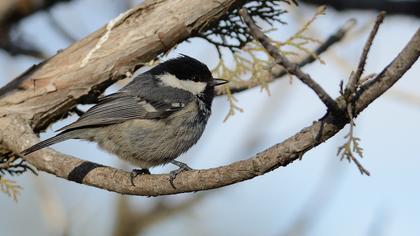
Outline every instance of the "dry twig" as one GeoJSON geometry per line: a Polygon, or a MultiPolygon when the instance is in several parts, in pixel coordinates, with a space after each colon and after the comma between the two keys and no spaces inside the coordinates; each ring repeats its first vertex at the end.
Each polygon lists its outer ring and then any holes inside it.
{"type": "Polygon", "coordinates": [[[325,91],[318,83],[313,80],[309,74],[303,72],[297,64],[292,62],[288,60],[285,56],[281,55],[277,48],[271,44],[271,40],[262,32],[250,17],[245,9],[241,9],[240,14],[245,22],[248,26],[251,33],[257,41],[258,40],[272,57],[275,58],[276,62],[284,67],[287,72],[296,76],[300,80],[313,90],[327,107],[331,111],[336,112],[340,112],[337,104],[325,91]]]}
{"type": "Polygon", "coordinates": [[[346,88],[345,92],[346,96],[350,96],[350,94],[355,92],[359,84],[359,81],[363,73],[365,66],[367,58],[368,53],[372,45],[374,39],[378,31],[380,25],[383,21],[385,14],[385,12],[381,12],[377,17],[373,28],[370,33],[368,38],[363,49],[356,72],[351,75],[347,85],[346,88]]]}
{"type": "MultiPolygon", "coordinates": [[[[344,24],[340,27],[326,39],[310,54],[298,62],[299,67],[303,67],[313,62],[318,58],[313,55],[320,55],[325,52],[333,46],[341,41],[354,26],[357,21],[354,19],[350,19],[344,24]]],[[[248,89],[256,87],[260,85],[257,81],[253,80],[247,80],[238,82],[234,81],[223,86],[229,86],[230,93],[233,94],[248,90],[248,89]]],[[[267,84],[277,79],[283,78],[283,76],[287,75],[287,71],[280,66],[274,66],[271,71],[271,76],[266,81],[267,84]]],[[[223,87],[216,87],[216,95],[221,96],[227,94],[227,90],[223,87]]]]}
{"type": "Polygon", "coordinates": [[[350,162],[355,163],[359,170],[362,175],[365,174],[369,176],[371,174],[363,166],[356,157],[357,154],[361,159],[363,156],[363,149],[360,145],[360,138],[354,136],[354,132],[353,132],[355,124],[353,110],[353,102],[356,96],[356,92],[359,87],[366,84],[368,85],[372,75],[369,75],[364,78],[361,78],[363,74],[366,63],[368,53],[372,45],[374,39],[378,31],[380,25],[383,21],[386,12],[381,12],[377,17],[373,28],[371,31],[363,49],[356,71],[351,73],[349,80],[344,91],[340,91],[345,100],[347,108],[346,107],[347,115],[350,120],[350,128],[349,133],[344,137],[348,139],[343,145],[338,148],[337,155],[341,155],[341,160],[346,159],[350,162]]]}

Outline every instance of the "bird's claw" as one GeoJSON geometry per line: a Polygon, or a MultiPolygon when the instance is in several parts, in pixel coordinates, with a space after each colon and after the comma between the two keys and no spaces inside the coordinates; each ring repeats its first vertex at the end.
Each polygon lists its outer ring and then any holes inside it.
{"type": "Polygon", "coordinates": [[[176,170],[171,171],[169,174],[169,180],[171,185],[175,190],[176,188],[174,184],[174,181],[177,175],[182,172],[187,171],[194,170],[186,164],[178,161],[173,160],[175,161],[171,161],[171,163],[178,166],[179,168],[176,170]]]}
{"type": "Polygon", "coordinates": [[[134,181],[135,178],[139,175],[144,175],[148,174],[149,175],[151,174],[149,170],[147,169],[133,169],[130,175],[130,180],[132,185],[135,186],[134,181]]]}

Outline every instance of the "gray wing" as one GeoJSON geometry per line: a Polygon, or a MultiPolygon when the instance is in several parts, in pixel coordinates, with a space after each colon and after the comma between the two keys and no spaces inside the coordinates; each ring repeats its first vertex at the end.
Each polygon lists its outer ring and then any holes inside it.
{"type": "Polygon", "coordinates": [[[134,119],[160,119],[168,117],[172,113],[181,109],[193,100],[193,95],[186,93],[182,90],[167,87],[163,88],[158,86],[150,86],[152,81],[146,79],[143,81],[139,81],[136,87],[141,88],[136,90],[128,89],[127,86],[116,93],[106,96],[100,100],[98,104],[94,106],[87,111],[75,122],[58,130],[60,131],[67,131],[87,127],[91,127],[115,124],[134,119]],[[142,82],[144,86],[141,86],[142,82]]]}

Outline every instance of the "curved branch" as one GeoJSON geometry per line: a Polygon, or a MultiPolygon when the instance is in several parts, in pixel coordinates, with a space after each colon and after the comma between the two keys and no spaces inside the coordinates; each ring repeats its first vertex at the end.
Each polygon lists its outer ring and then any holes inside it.
{"type": "MultiPolygon", "coordinates": [[[[160,0],[135,8],[113,20],[105,27],[60,53],[31,74],[32,79],[23,83],[26,90],[13,93],[0,100],[0,136],[1,144],[10,150],[18,152],[39,141],[33,130],[40,130],[67,113],[76,103],[92,93],[100,92],[109,84],[140,64],[139,60],[147,61],[166,49],[206,26],[209,22],[224,14],[230,5],[237,1],[231,0],[208,1],[160,0]],[[164,14],[166,20],[161,20],[164,14]]],[[[176,189],[172,187],[167,174],[138,176],[134,181],[135,187],[131,184],[129,172],[86,161],[48,149],[42,150],[27,157],[26,160],[39,169],[62,178],[119,193],[152,196],[198,191],[216,188],[247,180],[266,173],[281,166],[285,166],[299,158],[306,152],[333,136],[349,122],[348,118],[337,114],[327,113],[323,118],[284,141],[267,149],[248,159],[217,168],[189,171],[179,174],[174,182],[176,189]]],[[[355,116],[388,89],[418,60],[420,45],[420,34],[418,30],[411,40],[397,57],[367,86],[360,90],[355,103],[355,116]]],[[[340,107],[344,109],[343,96],[335,100],[340,107]]]]}
{"type": "MultiPolygon", "coordinates": [[[[264,174],[281,166],[285,166],[301,157],[304,153],[332,137],[344,127],[349,121],[346,117],[337,117],[328,112],[324,117],[286,140],[267,149],[248,159],[217,168],[189,171],[180,173],[174,181],[176,189],[172,187],[169,181],[169,175],[165,174],[140,176],[136,178],[134,187],[130,181],[130,173],[110,167],[103,166],[93,163],[81,160],[71,156],[62,154],[50,149],[40,151],[27,158],[28,161],[41,170],[48,172],[63,178],[115,192],[126,194],[153,196],[189,192],[193,192],[221,187],[243,181],[264,174]]],[[[371,85],[363,91],[355,102],[355,114],[358,114],[400,79],[403,75],[415,62],[418,58],[420,53],[420,30],[418,30],[402,51],[377,77],[371,85]]],[[[38,140],[28,124],[22,118],[9,116],[0,121],[10,124],[3,132],[13,136],[3,141],[11,150],[21,150],[38,140]],[[26,139],[26,143],[19,142],[26,139]]],[[[344,97],[339,97],[336,101],[341,105],[344,97]]]]}

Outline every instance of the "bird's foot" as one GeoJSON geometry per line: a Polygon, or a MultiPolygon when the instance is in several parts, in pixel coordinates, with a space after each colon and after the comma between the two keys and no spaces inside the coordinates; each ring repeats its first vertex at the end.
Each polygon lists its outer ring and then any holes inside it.
{"type": "Polygon", "coordinates": [[[176,188],[173,181],[174,181],[177,175],[182,172],[187,171],[194,170],[186,164],[175,160],[171,160],[173,161],[169,162],[179,167],[179,169],[172,171],[169,174],[170,179],[169,180],[171,185],[175,190],[176,188]]]}
{"type": "Polygon", "coordinates": [[[130,175],[130,180],[132,185],[135,186],[134,181],[135,178],[139,175],[147,175],[145,174],[149,175],[151,174],[149,170],[147,169],[133,169],[130,175]]]}

